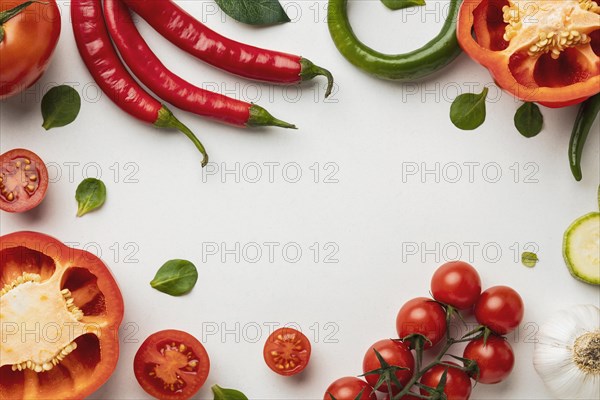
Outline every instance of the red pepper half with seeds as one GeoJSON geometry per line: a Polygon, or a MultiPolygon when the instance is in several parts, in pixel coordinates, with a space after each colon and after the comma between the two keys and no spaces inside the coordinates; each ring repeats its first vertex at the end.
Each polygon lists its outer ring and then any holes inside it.
{"type": "Polygon", "coordinates": [[[124,313],[123,300],[117,284],[105,264],[92,253],[70,248],[50,236],[33,232],[18,232],[0,237],[0,323],[1,328],[0,365],[0,399],[81,399],[89,395],[105,383],[114,371],[119,355],[118,331],[124,313]]]}
{"type": "Polygon", "coordinates": [[[499,86],[523,101],[536,102],[546,106],[556,108],[579,103],[600,92],[600,7],[596,2],[589,0],[464,0],[458,16],[457,35],[459,44],[470,57],[487,68],[499,86]]]}

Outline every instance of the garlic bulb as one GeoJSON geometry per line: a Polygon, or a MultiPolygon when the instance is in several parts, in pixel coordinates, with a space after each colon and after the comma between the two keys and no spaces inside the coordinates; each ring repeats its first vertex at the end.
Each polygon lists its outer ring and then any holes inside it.
{"type": "Polygon", "coordinates": [[[600,308],[593,305],[577,305],[568,310],[559,311],[539,329],[535,346],[533,362],[535,369],[551,392],[559,399],[600,399],[600,308]]]}

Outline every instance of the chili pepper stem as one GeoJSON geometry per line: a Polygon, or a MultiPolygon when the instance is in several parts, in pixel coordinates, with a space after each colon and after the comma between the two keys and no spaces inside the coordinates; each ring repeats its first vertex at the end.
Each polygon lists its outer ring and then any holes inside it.
{"type": "Polygon", "coordinates": [[[158,113],[158,117],[154,124],[156,127],[167,128],[173,128],[178,130],[184,134],[193,142],[196,147],[203,155],[202,166],[203,168],[207,165],[209,158],[207,153],[203,145],[200,141],[189,128],[176,118],[172,112],[165,106],[163,105],[158,113]]]}
{"type": "Polygon", "coordinates": [[[278,119],[272,116],[268,111],[261,107],[253,103],[250,108],[250,116],[245,126],[251,127],[268,126],[275,126],[290,129],[296,129],[298,128],[294,125],[278,119]]]}
{"type": "Polygon", "coordinates": [[[316,65],[312,62],[305,58],[301,58],[300,61],[301,67],[301,71],[300,76],[302,81],[306,81],[312,79],[317,76],[323,75],[327,78],[328,82],[325,94],[325,99],[331,94],[334,82],[333,75],[327,70],[316,65]]]}

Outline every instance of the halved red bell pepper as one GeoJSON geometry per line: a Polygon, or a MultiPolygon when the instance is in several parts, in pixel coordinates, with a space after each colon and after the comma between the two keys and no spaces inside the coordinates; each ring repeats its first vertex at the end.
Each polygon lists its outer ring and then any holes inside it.
{"type": "Polygon", "coordinates": [[[123,317],[123,300],[118,287],[106,265],[94,255],[86,251],[69,248],[54,238],[36,232],[18,232],[0,237],[0,399],[82,399],[98,389],[111,375],[115,368],[119,354],[118,330],[123,317]]]}
{"type": "Polygon", "coordinates": [[[457,35],[459,44],[470,57],[488,69],[496,82],[502,89],[525,101],[536,102],[549,107],[560,107],[579,103],[600,92],[600,7],[595,1],[587,0],[464,0],[458,16],[457,35]]]}

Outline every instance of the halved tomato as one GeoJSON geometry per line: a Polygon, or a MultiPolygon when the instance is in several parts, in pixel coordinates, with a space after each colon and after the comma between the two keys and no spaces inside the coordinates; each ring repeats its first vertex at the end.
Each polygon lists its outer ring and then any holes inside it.
{"type": "Polygon", "coordinates": [[[150,335],[141,345],[134,358],[134,371],[136,379],[144,390],[152,396],[162,400],[185,400],[193,396],[204,384],[208,376],[210,368],[210,363],[208,355],[203,345],[193,336],[185,332],[177,330],[163,330],[150,335]]]}
{"type": "Polygon", "coordinates": [[[0,399],[80,399],[89,395],[105,383],[114,371],[119,355],[118,329],[123,317],[123,300],[117,284],[105,264],[94,255],[88,252],[67,247],[59,241],[49,236],[33,232],[19,232],[0,237],[0,340],[0,399]]]}
{"type": "Polygon", "coordinates": [[[269,336],[264,346],[263,355],[266,363],[269,368],[280,375],[287,376],[296,375],[305,369],[309,362],[311,351],[311,346],[310,342],[306,336],[293,328],[285,327],[276,330],[269,336]]]}
{"type": "Polygon", "coordinates": [[[0,209],[8,212],[12,212],[16,213],[28,211],[41,203],[45,196],[48,185],[48,174],[46,166],[38,155],[29,150],[23,149],[14,149],[0,155],[0,209]]]}

